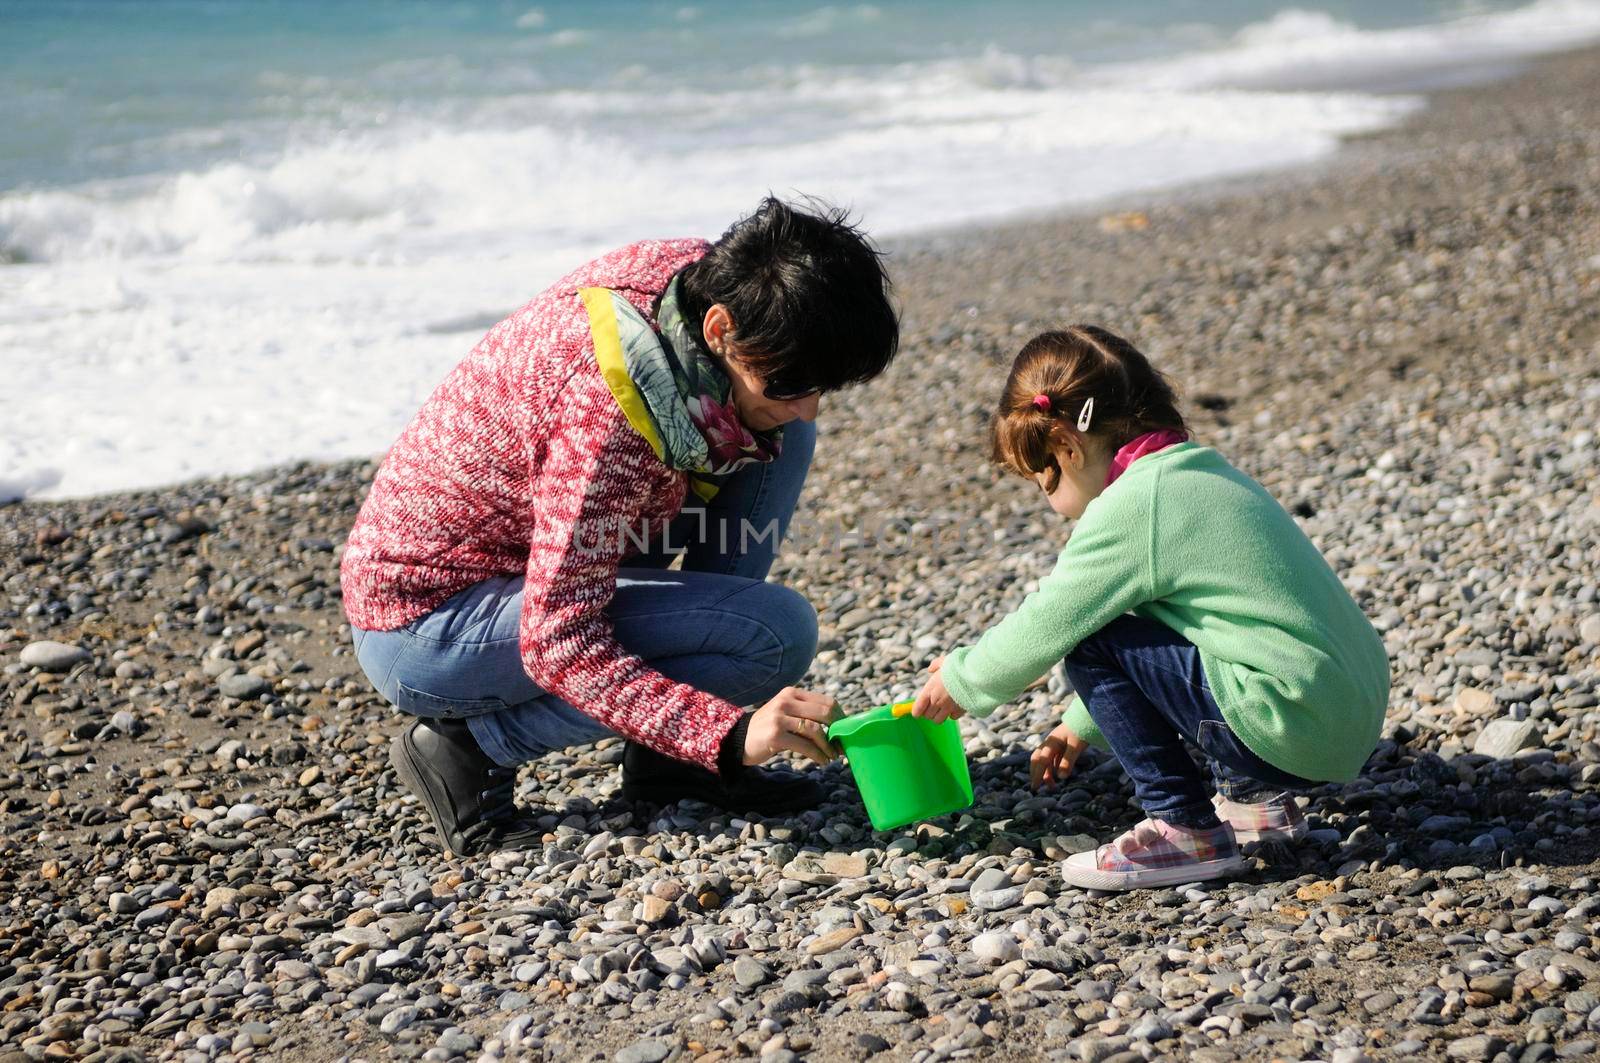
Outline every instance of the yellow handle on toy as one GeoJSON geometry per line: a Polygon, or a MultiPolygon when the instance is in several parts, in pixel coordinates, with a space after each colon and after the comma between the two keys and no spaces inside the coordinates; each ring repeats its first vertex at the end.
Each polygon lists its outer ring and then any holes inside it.
{"type": "Polygon", "coordinates": [[[914,701],[907,701],[893,704],[891,711],[892,717],[899,718],[912,713],[914,706],[914,701]]]}

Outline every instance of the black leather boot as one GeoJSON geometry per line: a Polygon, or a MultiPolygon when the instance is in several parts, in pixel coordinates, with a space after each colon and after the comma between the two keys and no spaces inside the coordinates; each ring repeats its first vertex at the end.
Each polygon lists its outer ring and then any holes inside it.
{"type": "Polygon", "coordinates": [[[516,770],[498,765],[481,750],[464,720],[417,719],[391,742],[390,760],[399,778],[420,800],[432,820],[446,852],[468,857],[505,849],[521,850],[539,847],[544,832],[516,808],[513,799],[516,770]]]}
{"type": "Polygon", "coordinates": [[[695,799],[732,813],[781,814],[799,812],[820,806],[825,792],[812,773],[802,774],[780,768],[740,767],[724,776],[654,751],[635,742],[627,742],[624,751],[622,794],[625,799],[667,805],[682,799],[695,799]]]}

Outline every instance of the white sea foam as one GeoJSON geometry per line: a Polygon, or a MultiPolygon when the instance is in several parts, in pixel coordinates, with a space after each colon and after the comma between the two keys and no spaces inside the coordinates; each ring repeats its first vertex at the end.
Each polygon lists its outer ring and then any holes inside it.
{"type": "Polygon", "coordinates": [[[1590,0],[1538,0],[1528,6],[1507,11],[1468,14],[1448,22],[1394,29],[1363,30],[1323,12],[1288,8],[1263,22],[1246,26],[1223,48],[1157,61],[1129,64],[1105,73],[1120,82],[1153,88],[1180,89],[1220,86],[1285,89],[1334,86],[1364,87],[1426,80],[1429,74],[1497,64],[1600,40],[1600,4],[1590,0]]]}
{"type": "MultiPolygon", "coordinates": [[[[1540,0],[1526,9],[1411,30],[1358,31],[1309,12],[1284,12],[1213,49],[1156,63],[1085,69],[1058,57],[1021,57],[993,47],[957,57],[875,70],[776,65],[747,72],[737,88],[663,86],[645,72],[590,89],[545,90],[538,66],[507,72],[502,95],[386,114],[381,121],[309,124],[284,146],[181,173],[0,194],[0,252],[22,263],[0,267],[0,355],[10,400],[0,426],[0,495],[75,496],[281,462],[377,453],[390,443],[434,384],[491,323],[566,269],[607,247],[646,236],[714,234],[768,190],[816,193],[854,207],[876,235],[999,217],[1314,159],[1331,151],[1342,136],[1390,125],[1418,104],[1415,98],[1303,88],[1359,59],[1411,71],[1453,59],[1479,64],[1600,36],[1600,0],[1540,0]]],[[[276,75],[273,90],[297,97],[330,90],[301,76],[276,75]]],[[[446,81],[461,74],[434,61],[385,76],[446,81]]],[[[858,6],[821,9],[836,23],[876,17],[858,6]]],[[[527,38],[552,44],[550,26],[525,18],[527,38]]],[[[376,104],[352,100],[346,117],[376,104]]]]}
{"type": "Polygon", "coordinates": [[[883,11],[874,5],[837,6],[828,5],[802,13],[793,17],[778,28],[778,35],[784,37],[813,37],[836,32],[864,22],[876,22],[882,18],[883,11]]]}
{"type": "Polygon", "coordinates": [[[729,98],[682,92],[667,100],[644,95],[559,93],[545,103],[566,110],[564,125],[458,129],[416,121],[294,149],[264,166],[230,162],[200,172],[0,196],[0,243],[10,255],[32,263],[176,257],[207,262],[389,263],[563,241],[596,247],[671,224],[717,228],[768,188],[802,188],[856,203],[881,232],[990,217],[1104,196],[1119,190],[1313,157],[1344,134],[1381,126],[1408,110],[1412,101],[1363,95],[1079,88],[1020,89],[988,74],[1001,61],[991,54],[968,69],[945,65],[892,79],[800,78],[780,91],[729,98]],[[621,135],[590,132],[578,118],[632,114],[668,105],[704,119],[754,104],[775,106],[783,98],[857,105],[855,122],[815,121],[702,152],[692,143],[645,146],[621,135]],[[1024,192],[1029,168],[1046,166],[1066,152],[1082,153],[1071,177],[1043,171],[1037,192],[1024,192]],[[1130,167],[1115,154],[1123,148],[1170,154],[1162,166],[1130,167]],[[1113,173],[1086,178],[1096,167],[1095,151],[1113,173]],[[907,174],[905,160],[916,157],[925,163],[907,174]],[[672,191],[694,187],[692,203],[672,191]]]}

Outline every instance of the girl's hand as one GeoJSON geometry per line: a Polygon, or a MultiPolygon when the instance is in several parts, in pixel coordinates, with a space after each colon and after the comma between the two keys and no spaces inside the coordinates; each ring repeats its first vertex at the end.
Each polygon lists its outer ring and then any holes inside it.
{"type": "Polygon", "coordinates": [[[938,671],[943,659],[938,657],[928,668],[932,675],[916,698],[912,714],[916,717],[926,719],[934,723],[941,723],[948,719],[958,719],[966,715],[965,710],[950,696],[938,671]]]}
{"type": "Polygon", "coordinates": [[[1067,724],[1063,723],[1052,730],[1030,757],[1030,783],[1035,790],[1048,786],[1058,785],[1070,775],[1078,758],[1088,746],[1087,742],[1074,733],[1067,724]]]}

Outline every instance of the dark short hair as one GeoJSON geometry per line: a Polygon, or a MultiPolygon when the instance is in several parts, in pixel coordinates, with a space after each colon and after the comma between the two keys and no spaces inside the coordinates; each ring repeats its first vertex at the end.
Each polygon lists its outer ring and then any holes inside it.
{"type": "Polygon", "coordinates": [[[707,255],[683,271],[685,312],[697,336],[712,305],[723,304],[734,322],[732,339],[742,360],[765,379],[830,391],[874,378],[886,369],[898,349],[899,326],[882,254],[843,211],[817,200],[806,200],[804,210],[768,195],[752,213],[736,222],[713,244],[707,255]]]}

